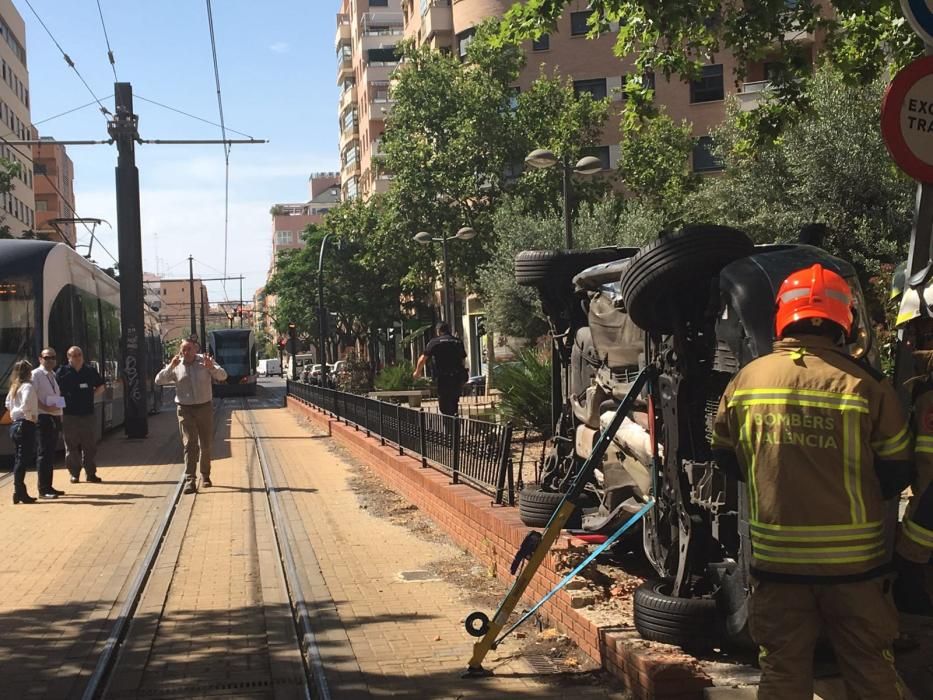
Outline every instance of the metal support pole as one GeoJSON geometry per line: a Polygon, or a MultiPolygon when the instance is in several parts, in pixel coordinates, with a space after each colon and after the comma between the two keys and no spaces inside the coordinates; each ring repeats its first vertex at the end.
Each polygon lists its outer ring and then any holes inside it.
{"type": "Polygon", "coordinates": [[[200,289],[200,336],[202,349],[207,349],[206,312],[206,292],[202,282],[200,289]]]}
{"type": "Polygon", "coordinates": [[[450,303],[451,299],[449,273],[449,260],[447,242],[447,236],[441,236],[443,265],[444,316],[444,320],[451,326],[451,332],[453,332],[453,312],[450,303]]]}
{"type": "Polygon", "coordinates": [[[118,147],[118,159],[115,171],[120,285],[121,321],[122,328],[121,347],[124,360],[123,372],[125,383],[125,413],[124,430],[129,438],[142,438],[148,435],[148,409],[145,382],[149,378],[145,350],[144,302],[139,189],[139,173],[135,163],[135,142],[138,137],[137,117],[133,112],[133,97],[131,84],[118,82],[114,84],[115,106],[114,115],[108,125],[108,132],[118,147]]]}
{"type": "Polygon", "coordinates": [[[565,246],[567,250],[573,250],[573,244],[571,210],[571,166],[569,161],[565,159],[561,164],[562,168],[562,187],[563,209],[563,217],[565,246]]]}
{"type": "Polygon", "coordinates": [[[452,423],[452,429],[451,433],[452,439],[452,473],[453,475],[452,484],[459,484],[459,470],[460,452],[459,447],[460,419],[456,416],[450,416],[449,418],[452,423]]]}
{"type": "Polygon", "coordinates": [[[239,304],[238,308],[239,318],[239,327],[243,329],[243,278],[241,274],[239,281],[239,304]]]}
{"type": "Polygon", "coordinates": [[[419,418],[418,422],[419,426],[419,450],[421,458],[421,464],[422,468],[427,468],[426,445],[426,423],[424,409],[419,409],[419,418]]]}
{"type": "MultiPolygon", "coordinates": [[[[189,294],[190,316],[190,335],[198,335],[197,325],[194,285],[193,264],[193,257],[189,255],[189,294]]],[[[203,338],[200,338],[201,342],[203,343],[203,338]]]]}
{"type": "Polygon", "coordinates": [[[328,370],[327,361],[327,317],[324,306],[324,294],[323,271],[324,253],[326,244],[329,238],[332,234],[327,232],[322,239],[319,254],[318,279],[318,303],[319,337],[319,357],[321,364],[321,385],[326,387],[328,370]]]}
{"type": "Polygon", "coordinates": [[[385,447],[385,431],[384,426],[383,405],[382,401],[377,401],[378,409],[379,429],[380,445],[385,447]]]}

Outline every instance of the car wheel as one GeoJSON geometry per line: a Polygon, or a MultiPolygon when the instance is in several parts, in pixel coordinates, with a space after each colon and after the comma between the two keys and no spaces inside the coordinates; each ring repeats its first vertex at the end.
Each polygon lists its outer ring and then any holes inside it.
{"type": "Polygon", "coordinates": [[[587,250],[540,250],[522,251],[515,256],[514,269],[516,281],[520,286],[555,288],[562,292],[569,289],[573,276],[587,268],[595,265],[614,261],[628,256],[631,252],[610,247],[587,250]]]}
{"type": "Polygon", "coordinates": [[[646,639],[680,646],[686,649],[701,649],[713,647],[718,641],[720,628],[717,604],[715,598],[679,598],[670,595],[671,584],[663,581],[648,581],[635,590],[633,601],[635,627],[642,637],[646,639]]]}
{"type": "MultiPolygon", "coordinates": [[[[539,489],[530,489],[526,488],[520,492],[518,501],[520,518],[524,524],[530,527],[546,527],[552,516],[557,509],[564,497],[564,493],[546,491],[539,489]]],[[[581,516],[579,507],[577,508],[564,527],[569,528],[576,528],[580,526],[581,516]]]]}
{"type": "Polygon", "coordinates": [[[648,332],[673,333],[676,318],[695,318],[708,306],[708,285],[724,266],[735,260],[748,256],[754,251],[754,244],[745,233],[734,228],[712,225],[687,226],[675,233],[665,236],[645,247],[635,256],[621,277],[621,293],[626,310],[635,324],[648,332]]]}

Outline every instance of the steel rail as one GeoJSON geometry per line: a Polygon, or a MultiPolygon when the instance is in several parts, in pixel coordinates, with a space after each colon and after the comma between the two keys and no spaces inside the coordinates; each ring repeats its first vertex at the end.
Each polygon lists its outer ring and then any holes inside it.
{"type": "Polygon", "coordinates": [[[247,399],[242,399],[248,417],[249,425],[241,423],[254,442],[258,459],[265,484],[265,491],[269,503],[274,534],[285,581],[295,614],[293,618],[301,652],[302,662],[306,671],[306,681],[310,679],[306,686],[306,692],[310,693],[310,686],[314,687],[316,700],[330,700],[331,696],[324,672],[324,666],[313,630],[301,579],[292,549],[290,528],[279,498],[260,436],[257,431],[247,399]]]}

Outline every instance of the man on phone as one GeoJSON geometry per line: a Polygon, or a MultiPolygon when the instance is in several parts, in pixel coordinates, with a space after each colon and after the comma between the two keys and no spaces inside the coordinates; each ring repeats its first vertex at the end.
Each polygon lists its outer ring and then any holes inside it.
{"type": "Polygon", "coordinates": [[[186,469],[186,484],[184,492],[190,494],[197,492],[196,469],[200,470],[202,487],[211,487],[211,452],[213,429],[212,380],[223,381],[227,378],[227,372],[208,355],[198,354],[199,345],[195,339],[189,338],[182,342],[179,354],[172,358],[171,362],[156,375],[155,382],[159,385],[176,385],[177,414],[184,450],[186,469]]]}

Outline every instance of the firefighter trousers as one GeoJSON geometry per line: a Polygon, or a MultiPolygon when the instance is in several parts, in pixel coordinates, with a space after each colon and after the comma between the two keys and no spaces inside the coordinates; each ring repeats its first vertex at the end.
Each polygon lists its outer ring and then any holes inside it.
{"type": "Polygon", "coordinates": [[[892,599],[888,577],[858,582],[831,584],[804,584],[755,581],[750,602],[750,633],[760,649],[761,682],[758,695],[759,700],[810,700],[813,696],[813,657],[818,638],[823,634],[829,639],[846,686],[848,700],[902,700],[903,687],[894,666],[892,644],[898,633],[898,617],[892,599]]]}

